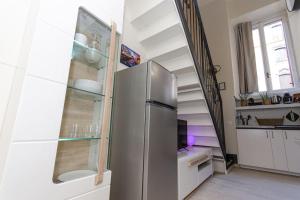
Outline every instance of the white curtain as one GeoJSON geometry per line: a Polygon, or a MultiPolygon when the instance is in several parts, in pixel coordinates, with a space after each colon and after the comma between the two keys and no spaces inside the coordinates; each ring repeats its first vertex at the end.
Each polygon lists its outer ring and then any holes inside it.
{"type": "Polygon", "coordinates": [[[244,94],[245,93],[250,93],[258,91],[258,84],[257,77],[256,64],[254,48],[252,33],[252,23],[250,22],[244,22],[246,23],[241,23],[237,25],[236,24],[235,30],[237,46],[237,55],[238,65],[239,77],[240,93],[244,94]]]}

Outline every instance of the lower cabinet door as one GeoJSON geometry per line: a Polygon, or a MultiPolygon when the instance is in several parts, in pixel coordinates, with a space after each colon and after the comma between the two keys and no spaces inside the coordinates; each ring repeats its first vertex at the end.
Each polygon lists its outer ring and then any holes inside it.
{"type": "Polygon", "coordinates": [[[269,132],[271,135],[271,139],[273,155],[274,163],[274,169],[284,171],[288,171],[288,169],[286,153],[284,141],[284,132],[281,130],[270,130],[269,132]]]}
{"type": "Polygon", "coordinates": [[[77,197],[75,197],[69,200],[109,200],[110,192],[110,186],[106,186],[102,188],[100,188],[98,189],[83,195],[81,195],[77,197]]]}
{"type": "Polygon", "coordinates": [[[190,166],[189,167],[188,162],[178,162],[178,187],[179,193],[178,191],[179,199],[180,200],[182,200],[195,189],[199,185],[198,180],[198,166],[190,166]]]}
{"type": "Polygon", "coordinates": [[[296,173],[300,173],[300,131],[298,130],[296,131],[284,131],[285,143],[286,152],[288,164],[289,171],[292,172],[296,173]]]}
{"type": "Polygon", "coordinates": [[[271,144],[271,140],[270,136],[269,131],[265,130],[255,129],[238,129],[237,132],[238,143],[239,157],[239,164],[250,166],[257,167],[272,169],[274,168],[273,161],[272,149],[271,144]]]}

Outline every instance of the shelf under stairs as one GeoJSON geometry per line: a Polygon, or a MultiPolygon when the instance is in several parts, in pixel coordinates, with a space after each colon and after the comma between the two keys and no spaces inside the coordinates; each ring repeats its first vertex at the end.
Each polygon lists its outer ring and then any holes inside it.
{"type": "Polygon", "coordinates": [[[188,120],[188,127],[189,137],[193,137],[194,145],[204,147],[213,148],[214,156],[219,158],[219,160],[215,162],[223,162],[225,166],[226,166],[219,143],[203,92],[201,88],[199,80],[194,63],[182,25],[174,0],[156,0],[152,2],[145,0],[138,0],[137,5],[143,5],[143,8],[139,8],[139,6],[135,6],[136,10],[136,14],[132,19],[131,23],[136,29],[139,41],[146,51],[147,58],[156,61],[177,76],[178,98],[178,119],[188,120]],[[141,1],[145,1],[144,5],[141,1]]]}

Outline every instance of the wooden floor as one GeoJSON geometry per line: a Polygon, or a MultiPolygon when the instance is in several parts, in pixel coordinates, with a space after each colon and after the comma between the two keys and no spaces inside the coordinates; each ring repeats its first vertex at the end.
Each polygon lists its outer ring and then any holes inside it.
{"type": "Polygon", "coordinates": [[[234,168],[228,175],[216,175],[208,180],[198,188],[195,192],[191,194],[188,200],[300,200],[300,178],[296,177],[281,175],[270,173],[260,172],[252,170],[247,170],[238,168],[234,168]]]}

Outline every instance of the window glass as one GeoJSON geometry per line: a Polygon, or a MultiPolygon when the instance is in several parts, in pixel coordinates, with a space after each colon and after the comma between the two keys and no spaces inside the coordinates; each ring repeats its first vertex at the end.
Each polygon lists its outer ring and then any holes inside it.
{"type": "Polygon", "coordinates": [[[270,76],[272,84],[272,89],[274,90],[292,88],[294,87],[290,65],[288,56],[288,52],[284,33],[283,24],[281,20],[264,26],[264,30],[266,45],[267,54],[269,63],[270,72],[270,76]]]}
{"type": "Polygon", "coordinates": [[[258,82],[259,91],[276,90],[293,88],[294,87],[291,64],[290,60],[289,51],[287,44],[283,22],[282,20],[278,20],[271,23],[266,23],[264,22],[257,25],[253,30],[253,39],[256,62],[258,82]]]}

